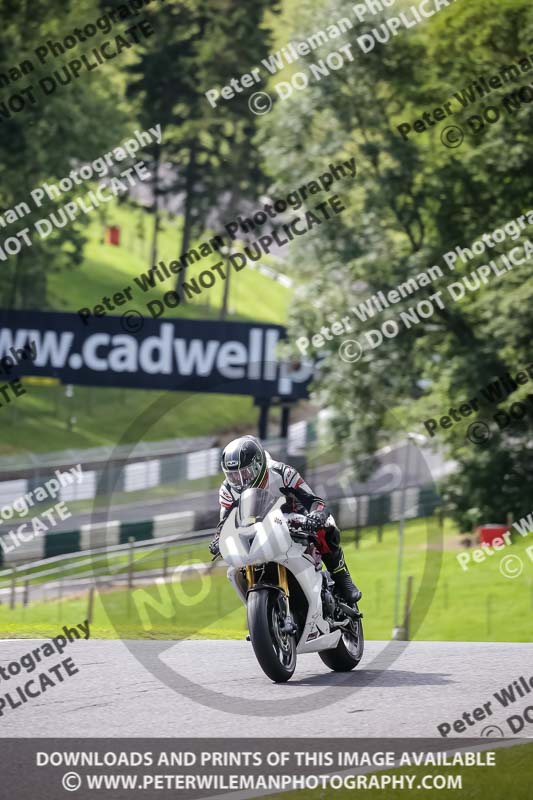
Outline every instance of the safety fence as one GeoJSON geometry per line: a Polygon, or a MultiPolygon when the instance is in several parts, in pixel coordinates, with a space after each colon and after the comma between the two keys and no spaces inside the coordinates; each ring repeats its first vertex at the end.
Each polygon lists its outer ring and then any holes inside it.
{"type": "MultiPolygon", "coordinates": [[[[113,547],[127,543],[131,538],[135,541],[145,541],[173,535],[191,534],[196,531],[205,529],[212,534],[218,521],[218,509],[215,501],[211,506],[198,511],[184,511],[156,515],[149,519],[136,522],[121,522],[117,520],[81,525],[79,529],[60,532],[48,531],[44,536],[35,538],[28,542],[22,542],[10,552],[0,551],[0,566],[24,563],[33,560],[41,560],[65,554],[72,554],[99,547],[113,547]]],[[[414,486],[384,494],[368,495],[330,500],[328,504],[341,530],[360,529],[371,526],[378,526],[399,520],[404,506],[404,515],[407,519],[431,516],[439,506],[441,501],[433,486],[420,487],[414,486]]]]}
{"type": "MultiPolygon", "coordinates": [[[[221,451],[219,446],[204,447],[210,441],[204,438],[195,446],[192,440],[172,440],[160,443],[152,443],[151,451],[145,444],[136,445],[134,451],[125,447],[114,449],[108,448],[99,448],[92,451],[68,451],[53,458],[31,461],[7,459],[0,459],[0,508],[55,477],[55,468],[60,467],[64,469],[77,464],[83,465],[82,480],[62,488],[58,500],[70,502],[93,499],[97,496],[110,496],[122,493],[132,493],[152,489],[166,484],[186,487],[191,482],[219,475],[221,451]],[[2,480],[2,474],[12,477],[2,480]]],[[[297,457],[312,440],[313,427],[304,421],[290,426],[288,438],[267,440],[264,445],[278,458],[297,457]]]]}
{"type": "MultiPolygon", "coordinates": [[[[92,605],[92,589],[132,588],[135,583],[151,583],[160,578],[164,579],[188,572],[211,568],[211,564],[203,564],[198,558],[198,547],[204,545],[211,534],[209,530],[160,536],[158,540],[151,539],[136,541],[131,535],[125,543],[92,548],[82,553],[66,553],[26,564],[16,565],[0,571],[0,602],[14,608],[17,603],[26,606],[32,601],[62,600],[66,596],[90,593],[90,605],[92,605]]],[[[205,556],[210,557],[206,547],[205,556]]]]}

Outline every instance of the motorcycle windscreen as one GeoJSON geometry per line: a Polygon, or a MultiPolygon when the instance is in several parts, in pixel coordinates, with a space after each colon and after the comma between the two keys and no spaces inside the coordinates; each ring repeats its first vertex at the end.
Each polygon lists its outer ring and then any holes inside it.
{"type": "Polygon", "coordinates": [[[263,489],[259,488],[251,488],[246,490],[241,494],[237,510],[236,521],[237,527],[243,528],[251,526],[258,522],[262,522],[266,516],[280,498],[280,494],[275,494],[267,488],[263,489]]]}

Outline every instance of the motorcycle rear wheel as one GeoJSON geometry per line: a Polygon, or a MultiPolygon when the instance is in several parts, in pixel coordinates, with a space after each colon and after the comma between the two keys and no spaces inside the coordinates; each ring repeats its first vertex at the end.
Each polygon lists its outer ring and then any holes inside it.
{"type": "Polygon", "coordinates": [[[296,641],[294,635],[286,634],[281,631],[280,627],[286,614],[285,601],[281,594],[271,589],[266,589],[251,592],[248,597],[247,606],[247,615],[250,638],[256,657],[264,673],[274,682],[287,682],[292,676],[296,666],[296,641]]]}
{"type": "Polygon", "coordinates": [[[336,647],[332,649],[319,652],[319,655],[324,664],[331,670],[342,672],[350,671],[358,665],[362,658],[364,650],[364,639],[363,628],[361,619],[357,619],[351,623],[350,628],[352,632],[343,633],[336,647]]]}

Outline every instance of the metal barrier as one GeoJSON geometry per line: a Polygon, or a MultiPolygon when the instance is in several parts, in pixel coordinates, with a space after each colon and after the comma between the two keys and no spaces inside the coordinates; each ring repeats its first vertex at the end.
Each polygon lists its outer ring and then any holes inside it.
{"type": "MultiPolygon", "coordinates": [[[[10,504],[16,499],[55,477],[57,472],[66,471],[72,466],[82,465],[82,482],[62,487],[60,499],[69,502],[73,502],[126,493],[145,492],[166,484],[172,487],[175,494],[188,492],[194,484],[221,474],[220,465],[221,448],[217,445],[215,438],[204,437],[197,440],[168,440],[161,442],[139,443],[132,449],[126,446],[115,448],[96,448],[89,450],[68,451],[40,456],[0,457],[0,507],[10,504]]],[[[288,439],[271,439],[264,442],[266,448],[278,459],[292,458],[294,463],[307,441],[307,423],[296,423],[292,428],[288,439]]]]}
{"type": "MultiPolygon", "coordinates": [[[[108,587],[126,582],[131,586],[133,579],[152,582],[161,577],[166,578],[170,566],[184,560],[184,554],[211,537],[213,533],[213,527],[197,530],[188,528],[188,513],[160,515],[149,522],[125,523],[123,527],[127,537],[120,535],[120,523],[107,523],[101,526],[87,526],[84,537],[81,531],[51,535],[53,541],[71,535],[76,536],[78,551],[69,545],[68,551],[35,561],[18,564],[0,571],[0,601],[8,596],[11,607],[21,595],[24,604],[28,604],[30,596],[45,596],[55,590],[61,598],[65,588],[85,590],[90,586],[104,585],[108,587]],[[135,564],[135,553],[150,552],[142,557],[142,565],[135,564]],[[103,544],[79,552],[83,540],[86,547],[95,542],[103,544]],[[150,560],[157,562],[157,566],[149,569],[150,560]]],[[[399,521],[401,492],[397,490],[389,494],[345,498],[333,501],[329,505],[342,531],[355,529],[357,543],[362,529],[399,521]]],[[[405,518],[410,519],[432,516],[442,502],[432,487],[411,487],[406,490],[405,518]]]]}
{"type": "Polygon", "coordinates": [[[49,594],[55,591],[59,600],[68,589],[72,594],[78,590],[87,591],[91,586],[108,588],[125,583],[131,585],[134,577],[139,582],[153,582],[159,577],[166,578],[170,569],[197,570],[195,566],[180,566],[176,561],[183,562],[195,546],[203,543],[212,536],[212,529],[188,533],[176,534],[136,542],[132,537],[128,543],[95,548],[76,554],[69,553],[16,566],[0,571],[0,601],[9,598],[9,603],[12,608],[19,597],[25,606],[30,602],[30,598],[49,599],[49,594]],[[150,552],[142,556],[142,570],[135,560],[136,554],[142,554],[143,550],[150,552]],[[147,568],[152,560],[161,565],[152,569],[147,568]]]}

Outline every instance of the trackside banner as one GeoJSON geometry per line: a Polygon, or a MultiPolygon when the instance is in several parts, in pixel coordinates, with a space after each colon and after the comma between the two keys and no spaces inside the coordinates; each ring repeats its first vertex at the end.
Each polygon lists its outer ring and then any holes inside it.
{"type": "Polygon", "coordinates": [[[56,377],[62,382],[71,384],[250,395],[257,398],[281,397],[288,400],[305,398],[313,369],[310,360],[293,365],[277,358],[277,345],[287,334],[282,326],[265,324],[176,319],[162,320],[137,318],[136,322],[141,329],[133,333],[128,327],[132,322],[122,317],[107,316],[92,319],[90,326],[84,324],[77,314],[2,310],[0,314],[0,361],[4,378],[13,370],[14,374],[56,377]]]}

